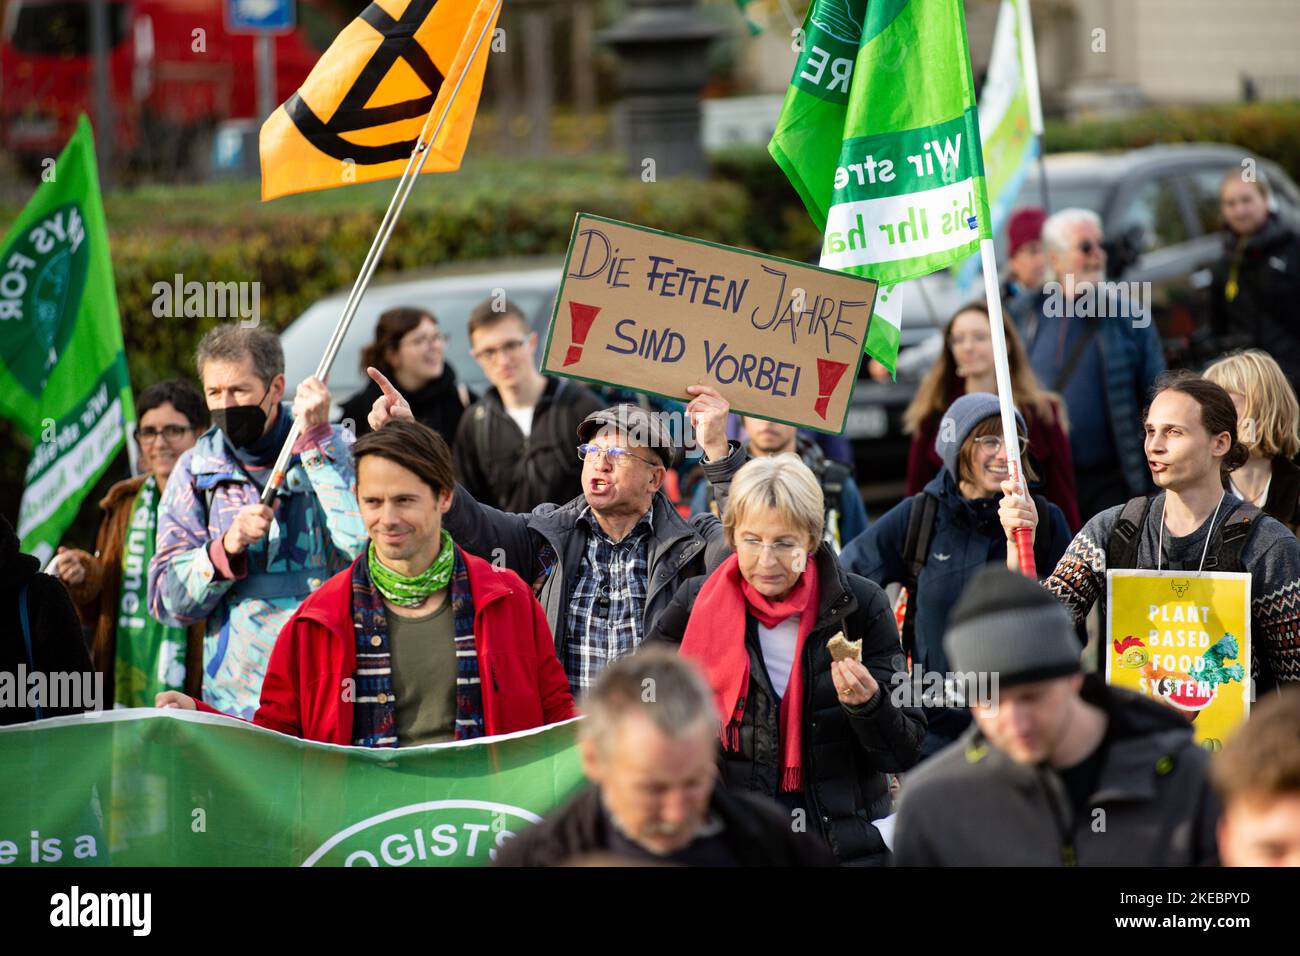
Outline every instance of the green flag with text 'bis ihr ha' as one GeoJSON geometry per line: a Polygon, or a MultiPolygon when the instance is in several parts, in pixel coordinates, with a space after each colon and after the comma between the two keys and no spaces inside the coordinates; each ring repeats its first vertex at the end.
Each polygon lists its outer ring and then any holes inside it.
{"type": "MultiPolygon", "coordinates": [[[[992,238],[962,0],[814,0],[805,20],[801,49],[769,151],[800,194],[814,222],[825,232],[820,265],[878,280],[885,299],[888,287],[947,267],[978,250],[980,238],[992,238]]],[[[898,358],[898,317],[886,308],[875,311],[865,350],[892,371],[898,358]]]]}
{"type": "Polygon", "coordinates": [[[52,166],[46,168],[41,185],[0,243],[0,412],[32,440],[32,456],[27,469],[17,528],[23,550],[47,560],[87,494],[124,444],[126,427],[134,416],[90,123],[82,116],[71,139],[52,166]]]}

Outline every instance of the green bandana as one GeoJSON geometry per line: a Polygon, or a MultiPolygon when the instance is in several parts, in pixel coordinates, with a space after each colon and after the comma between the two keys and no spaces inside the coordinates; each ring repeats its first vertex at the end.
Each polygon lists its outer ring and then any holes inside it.
{"type": "Polygon", "coordinates": [[[429,595],[447,587],[450,582],[454,564],[454,543],[448,532],[444,528],[441,532],[439,553],[431,566],[420,574],[412,577],[405,576],[382,564],[376,553],[373,541],[368,546],[368,569],[373,583],[385,600],[400,607],[418,607],[429,595]]]}

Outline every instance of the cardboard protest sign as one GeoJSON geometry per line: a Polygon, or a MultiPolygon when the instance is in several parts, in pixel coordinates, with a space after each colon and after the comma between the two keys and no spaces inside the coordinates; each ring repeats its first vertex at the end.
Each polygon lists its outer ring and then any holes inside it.
{"type": "Polygon", "coordinates": [[[1214,751],[1248,715],[1250,698],[1250,575],[1246,573],[1113,570],[1107,572],[1106,683],[1129,689],[1173,706],[1193,722],[1196,741],[1214,751]]]}
{"type": "Polygon", "coordinates": [[[576,220],[545,351],[542,371],[687,401],[687,385],[710,385],[726,397],[736,412],[834,433],[842,432],[861,360],[877,286],[873,281],[760,254],[580,213],[576,220]]]}

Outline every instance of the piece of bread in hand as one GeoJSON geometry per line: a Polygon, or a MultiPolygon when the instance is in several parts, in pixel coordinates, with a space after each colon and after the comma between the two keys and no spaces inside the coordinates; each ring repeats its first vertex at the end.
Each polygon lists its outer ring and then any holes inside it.
{"type": "Polygon", "coordinates": [[[848,641],[842,632],[839,632],[828,641],[827,646],[833,661],[851,659],[860,663],[862,658],[862,640],[848,641]]]}

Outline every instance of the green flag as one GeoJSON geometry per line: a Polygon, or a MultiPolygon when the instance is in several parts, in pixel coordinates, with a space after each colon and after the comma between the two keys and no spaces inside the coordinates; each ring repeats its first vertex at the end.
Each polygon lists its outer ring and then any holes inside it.
{"type": "Polygon", "coordinates": [[[0,863],[21,866],[482,866],[490,863],[499,847],[562,803],[584,783],[576,741],[578,721],[473,741],[397,749],[372,749],[308,742],[220,715],[127,708],[0,728],[0,863]]]}
{"type": "Polygon", "coordinates": [[[45,561],[76,514],[81,502],[123,445],[127,425],[134,416],[90,124],[82,115],[75,132],[0,246],[0,412],[33,440],[33,454],[27,470],[17,529],[24,549],[45,561]]]}
{"type": "MultiPolygon", "coordinates": [[[[991,237],[978,124],[961,0],[815,0],[805,20],[803,46],[769,150],[801,195],[813,220],[825,231],[820,265],[874,278],[886,287],[942,269],[978,250],[979,239],[991,237]]],[[[877,310],[868,333],[866,351],[892,371],[896,363],[899,335],[897,316],[877,310]]]]}

